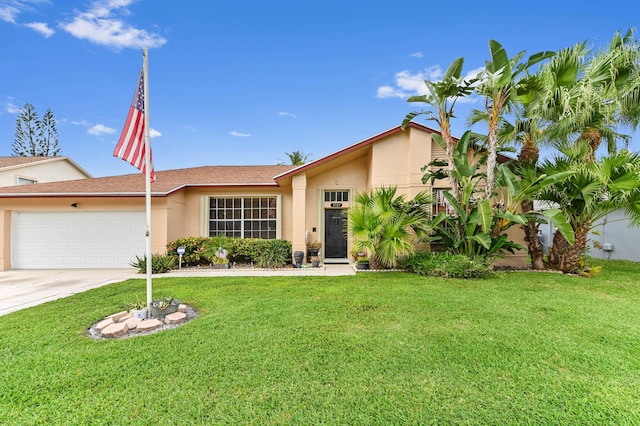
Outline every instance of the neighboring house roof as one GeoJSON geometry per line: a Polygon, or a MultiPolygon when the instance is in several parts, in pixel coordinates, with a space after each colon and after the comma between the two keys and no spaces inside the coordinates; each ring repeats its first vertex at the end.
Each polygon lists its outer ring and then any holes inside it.
{"type": "MultiPolygon", "coordinates": [[[[283,173],[295,167],[290,165],[273,165],[271,166],[209,166],[161,171],[156,171],[156,181],[151,184],[151,191],[153,196],[164,196],[186,187],[222,187],[245,186],[278,186],[273,177],[283,173]]],[[[145,194],[145,184],[144,175],[140,173],[134,174],[59,182],[53,182],[0,188],[0,197],[61,196],[71,195],[78,196],[140,196],[145,194]]]]}
{"type": "Polygon", "coordinates": [[[18,156],[19,157],[11,156],[0,156],[0,171],[20,168],[26,165],[31,165],[35,163],[49,163],[61,161],[64,161],[69,163],[89,178],[93,177],[90,174],[68,157],[60,156],[28,156],[24,157],[18,156]]]}

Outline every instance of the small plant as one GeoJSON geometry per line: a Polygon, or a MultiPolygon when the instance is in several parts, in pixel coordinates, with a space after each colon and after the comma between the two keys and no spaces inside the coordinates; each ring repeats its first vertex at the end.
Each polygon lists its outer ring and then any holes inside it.
{"type": "Polygon", "coordinates": [[[316,241],[314,242],[309,242],[307,243],[307,247],[310,249],[314,249],[318,250],[321,248],[322,244],[321,242],[316,241]]]}
{"type": "Polygon", "coordinates": [[[282,267],[291,262],[291,244],[283,240],[268,240],[263,250],[255,257],[256,266],[263,268],[275,268],[282,267]]]}
{"type": "MultiPolygon", "coordinates": [[[[175,267],[176,261],[175,257],[157,253],[152,255],[152,273],[164,273],[169,271],[175,267]]],[[[147,258],[145,254],[142,258],[136,255],[135,260],[133,260],[129,263],[132,267],[137,268],[139,273],[146,273],[147,263],[147,258]]]]}
{"type": "Polygon", "coordinates": [[[214,237],[207,240],[204,246],[203,255],[204,257],[214,264],[225,264],[229,263],[230,247],[229,239],[223,236],[217,236],[219,237],[214,237]]]}
{"type": "Polygon", "coordinates": [[[146,302],[141,301],[136,294],[136,301],[127,303],[127,308],[128,306],[129,310],[141,310],[145,308],[146,306],[146,302]]]}
{"type": "Polygon", "coordinates": [[[166,297],[156,300],[155,303],[158,308],[159,309],[163,310],[168,308],[172,303],[175,300],[173,296],[166,296],[166,297]]]}

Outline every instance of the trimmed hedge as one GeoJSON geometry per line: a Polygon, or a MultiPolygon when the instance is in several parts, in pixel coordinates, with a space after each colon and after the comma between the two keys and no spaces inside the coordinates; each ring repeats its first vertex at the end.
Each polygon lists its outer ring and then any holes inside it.
{"type": "MultiPolygon", "coordinates": [[[[284,266],[292,263],[292,245],[290,241],[282,240],[228,238],[225,242],[225,246],[229,253],[228,257],[230,262],[264,264],[273,267],[284,266]]],[[[181,246],[185,247],[185,252],[182,259],[183,264],[188,264],[192,266],[211,263],[204,254],[206,243],[211,240],[218,237],[204,238],[206,237],[185,237],[168,243],[166,247],[168,254],[177,257],[177,247],[181,246]]]]}

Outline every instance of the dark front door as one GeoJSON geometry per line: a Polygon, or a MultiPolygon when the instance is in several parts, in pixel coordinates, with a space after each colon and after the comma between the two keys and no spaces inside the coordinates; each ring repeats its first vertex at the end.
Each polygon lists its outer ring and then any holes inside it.
{"type": "Polygon", "coordinates": [[[342,259],[347,258],[347,247],[346,224],[346,209],[325,209],[325,258],[330,259],[342,259]]]}

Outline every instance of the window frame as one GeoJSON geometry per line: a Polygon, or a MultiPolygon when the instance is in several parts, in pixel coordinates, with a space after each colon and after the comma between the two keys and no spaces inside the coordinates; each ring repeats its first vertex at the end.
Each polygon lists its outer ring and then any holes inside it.
{"type": "Polygon", "coordinates": [[[208,237],[218,235],[226,235],[232,238],[245,238],[282,239],[282,196],[277,194],[260,194],[250,193],[248,194],[229,194],[209,195],[202,198],[203,221],[202,222],[202,237],[208,237]],[[218,234],[218,229],[214,230],[212,235],[211,223],[220,219],[210,217],[216,210],[211,207],[211,201],[214,200],[225,200],[225,206],[216,211],[226,213],[233,212],[233,218],[226,220],[220,220],[228,223],[237,221],[239,225],[233,225],[233,229],[224,229],[225,234],[218,234]],[[268,234],[266,238],[261,235],[264,232],[273,232],[274,230],[252,229],[247,229],[247,224],[251,227],[257,223],[264,223],[275,219],[275,234],[273,238],[268,234]],[[270,215],[273,208],[274,210],[275,218],[262,217],[263,210],[268,210],[267,215],[270,215]],[[247,199],[252,199],[252,206],[245,205],[247,199]],[[269,205],[269,199],[275,199],[275,206],[269,205]],[[228,200],[234,200],[231,206],[227,207],[228,200]],[[257,212],[259,217],[256,218],[248,216],[252,216],[257,212]],[[239,235],[230,235],[225,231],[229,231],[233,234],[237,233],[239,235]],[[258,201],[258,205],[254,207],[253,202],[258,201]],[[262,206],[265,201],[267,205],[262,206]],[[258,232],[258,236],[254,235],[258,232]]]}

